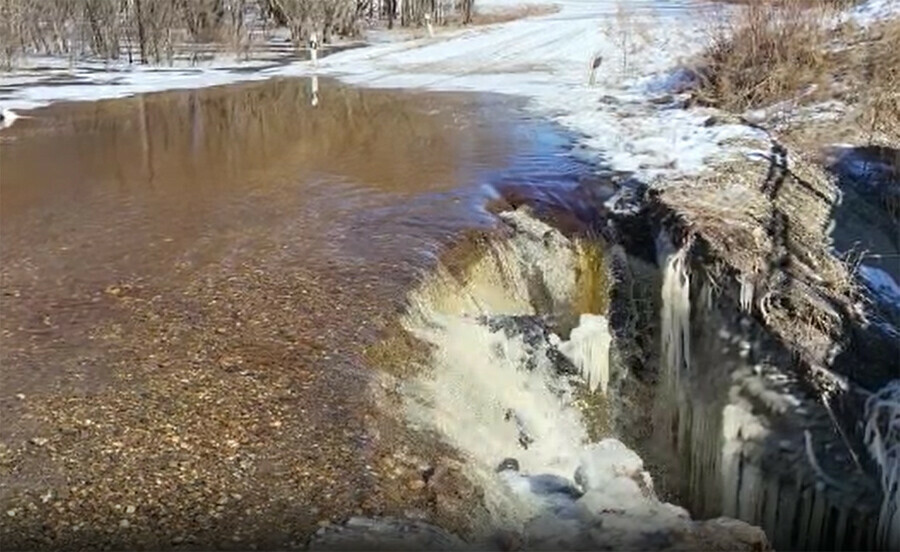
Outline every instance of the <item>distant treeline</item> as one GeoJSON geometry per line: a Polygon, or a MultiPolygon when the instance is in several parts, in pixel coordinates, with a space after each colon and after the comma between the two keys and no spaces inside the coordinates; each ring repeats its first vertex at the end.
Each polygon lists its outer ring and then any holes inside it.
{"type": "Polygon", "coordinates": [[[465,24],[471,22],[474,0],[0,0],[0,65],[10,67],[22,55],[53,55],[74,58],[92,57],[108,60],[126,60],[133,63],[165,63],[190,50],[192,45],[207,44],[226,48],[239,53],[247,53],[256,39],[277,27],[288,29],[295,47],[303,47],[313,32],[325,44],[335,37],[356,36],[364,25],[385,21],[388,25],[417,26],[423,24],[427,13],[435,25],[457,22],[465,24]]]}

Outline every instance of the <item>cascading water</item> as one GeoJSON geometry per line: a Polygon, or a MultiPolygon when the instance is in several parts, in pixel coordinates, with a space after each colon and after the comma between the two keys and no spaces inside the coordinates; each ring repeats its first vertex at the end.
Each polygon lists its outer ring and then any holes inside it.
{"type": "MultiPolygon", "coordinates": [[[[418,427],[435,431],[467,459],[468,476],[483,489],[491,527],[517,533],[529,547],[562,549],[706,547],[711,541],[726,542],[731,549],[760,544],[757,537],[746,538],[750,527],[717,521],[715,526],[691,521],[685,510],[658,500],[640,458],[615,438],[591,442],[587,425],[576,398],[577,388],[586,384],[593,392],[614,393],[611,354],[612,340],[606,316],[598,312],[576,313],[584,281],[598,281],[579,270],[583,249],[554,229],[520,210],[499,215],[513,235],[491,241],[484,252],[462,271],[440,268],[411,295],[406,330],[432,346],[431,364],[404,387],[408,419],[418,427]],[[574,318],[579,321],[566,340],[560,320],[574,318]]],[[[686,326],[681,326],[682,335],[674,335],[672,358],[687,359],[686,326]]],[[[684,282],[671,284],[673,292],[685,297],[684,282]]],[[[672,315],[686,325],[684,311],[672,315]]]]}
{"type": "Polygon", "coordinates": [[[602,393],[607,394],[610,376],[610,349],[612,338],[606,318],[600,315],[586,314],[581,314],[578,326],[572,330],[569,341],[559,343],[558,348],[578,369],[581,376],[587,383],[591,392],[595,392],[599,386],[602,393]]]}

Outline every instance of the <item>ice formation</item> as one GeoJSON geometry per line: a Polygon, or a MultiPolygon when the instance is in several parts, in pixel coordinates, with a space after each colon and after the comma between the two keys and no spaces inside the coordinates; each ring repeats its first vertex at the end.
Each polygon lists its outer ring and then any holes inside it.
{"type": "Polygon", "coordinates": [[[569,340],[561,344],[559,349],[579,370],[593,393],[599,385],[602,393],[606,394],[610,377],[610,348],[612,339],[606,318],[600,315],[581,314],[579,326],[572,330],[569,340]]]}

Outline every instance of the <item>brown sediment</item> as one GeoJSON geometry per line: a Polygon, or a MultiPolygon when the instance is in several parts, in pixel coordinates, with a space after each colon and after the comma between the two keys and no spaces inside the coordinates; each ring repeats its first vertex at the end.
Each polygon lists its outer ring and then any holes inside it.
{"type": "Polygon", "coordinates": [[[514,146],[499,125],[479,125],[487,100],[453,96],[353,90],[323,83],[318,109],[310,106],[307,81],[288,80],[205,90],[157,94],[121,100],[52,106],[6,131],[0,154],[2,319],[0,323],[2,428],[0,432],[0,535],[5,549],[223,547],[300,547],[320,522],[361,514],[402,514],[410,508],[436,513],[421,471],[449,454],[383,417],[373,363],[401,361],[374,345],[396,319],[410,287],[433,262],[433,253],[464,230],[486,224],[484,214],[464,203],[478,193],[460,166],[504,167],[514,146]]]}
{"type": "Polygon", "coordinates": [[[489,249],[490,240],[498,239],[509,230],[506,226],[491,230],[470,230],[465,232],[442,252],[439,262],[453,276],[464,281],[467,277],[467,272],[478,260],[484,256],[489,249]]]}
{"type": "Polygon", "coordinates": [[[574,309],[576,313],[606,314],[609,307],[610,285],[609,270],[604,255],[605,242],[597,235],[592,239],[580,238],[576,240],[578,266],[576,276],[576,296],[574,302],[574,309]]]}

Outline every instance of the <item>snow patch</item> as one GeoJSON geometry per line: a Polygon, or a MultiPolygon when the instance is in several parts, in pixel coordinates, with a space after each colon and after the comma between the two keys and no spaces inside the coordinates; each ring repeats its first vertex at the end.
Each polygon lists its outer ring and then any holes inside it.
{"type": "Polygon", "coordinates": [[[851,21],[861,26],[868,26],[878,22],[896,17],[900,17],[900,3],[896,0],[867,0],[851,9],[847,17],[851,21]]]}
{"type": "Polygon", "coordinates": [[[883,299],[900,307],[900,287],[890,274],[883,270],[878,268],[866,265],[860,265],[859,272],[866,284],[877,294],[883,299]]]}

